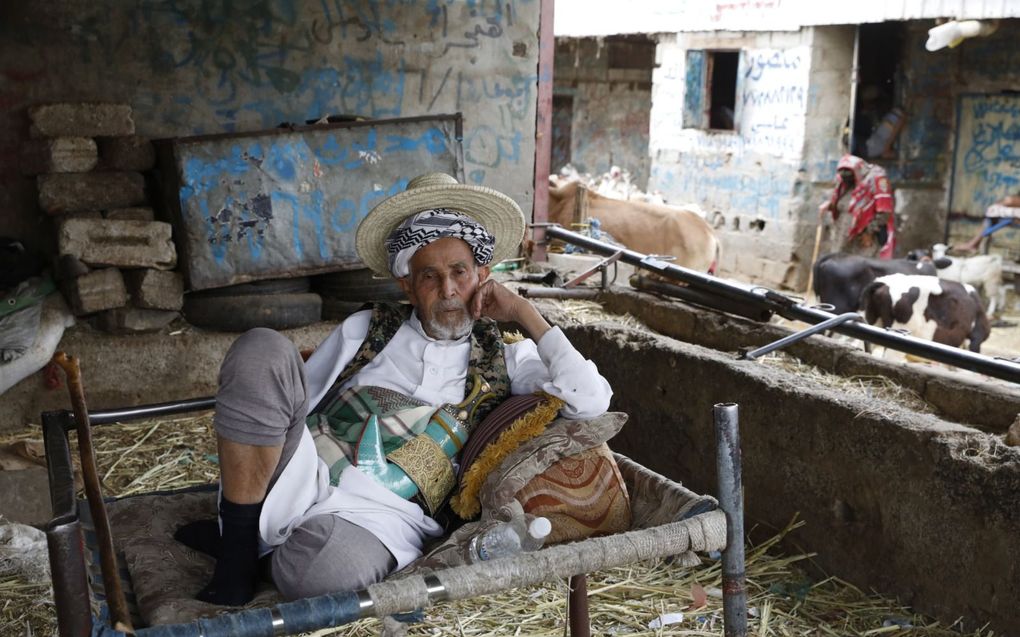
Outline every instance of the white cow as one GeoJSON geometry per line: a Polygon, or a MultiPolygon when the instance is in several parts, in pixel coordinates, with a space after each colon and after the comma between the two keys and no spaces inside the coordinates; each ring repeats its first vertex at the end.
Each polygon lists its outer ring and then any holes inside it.
{"type": "MultiPolygon", "coordinates": [[[[990,254],[968,257],[951,257],[952,264],[938,270],[937,277],[968,284],[980,290],[984,298],[989,301],[986,310],[987,316],[992,316],[996,309],[1005,305],[1005,288],[1002,283],[1002,256],[998,254],[990,254]]],[[[939,243],[932,246],[932,259],[938,259],[946,256],[948,248],[945,244],[939,243]]]]}

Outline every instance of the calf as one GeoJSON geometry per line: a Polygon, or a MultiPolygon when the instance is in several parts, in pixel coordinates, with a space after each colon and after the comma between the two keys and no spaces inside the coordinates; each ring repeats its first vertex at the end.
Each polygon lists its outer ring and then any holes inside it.
{"type": "MultiPolygon", "coordinates": [[[[998,254],[989,254],[969,257],[951,257],[951,264],[944,268],[939,268],[938,277],[970,285],[980,290],[988,302],[986,310],[987,315],[993,316],[997,308],[1004,306],[1006,290],[1002,283],[1002,256],[998,254]]],[[[932,246],[932,257],[937,258],[944,257],[949,247],[940,243],[932,246]]]]}
{"type": "Polygon", "coordinates": [[[903,274],[936,275],[936,266],[930,259],[922,258],[920,254],[912,252],[906,259],[876,259],[841,253],[833,253],[822,256],[815,264],[813,278],[813,290],[819,302],[833,305],[833,313],[839,314],[858,310],[861,293],[865,287],[879,277],[897,273],[903,274]]]}
{"type": "Polygon", "coordinates": [[[967,340],[970,351],[979,352],[981,343],[990,335],[990,325],[979,297],[973,287],[933,276],[893,274],[878,278],[864,288],[859,302],[863,309],[867,323],[887,328],[905,329],[914,336],[958,348],[967,340]]]}

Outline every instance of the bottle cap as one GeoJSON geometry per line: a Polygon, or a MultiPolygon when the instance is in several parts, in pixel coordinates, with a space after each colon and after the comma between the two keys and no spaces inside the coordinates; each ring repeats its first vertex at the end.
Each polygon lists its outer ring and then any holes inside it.
{"type": "Polygon", "coordinates": [[[546,517],[537,517],[529,523],[528,532],[529,535],[534,538],[545,538],[551,533],[552,527],[551,523],[546,517]]]}

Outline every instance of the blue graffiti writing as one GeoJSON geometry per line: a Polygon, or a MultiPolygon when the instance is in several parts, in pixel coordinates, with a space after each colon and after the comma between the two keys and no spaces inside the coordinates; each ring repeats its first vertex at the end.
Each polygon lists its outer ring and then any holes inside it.
{"type": "Polygon", "coordinates": [[[978,171],[990,165],[996,165],[1004,163],[1011,163],[1020,168],[1020,121],[1008,122],[999,122],[989,123],[983,122],[977,124],[974,128],[971,146],[965,156],[964,167],[970,172],[978,171]]]}
{"type": "Polygon", "coordinates": [[[806,107],[806,95],[804,86],[796,85],[787,85],[773,88],[761,89],[751,89],[743,91],[742,100],[743,104],[756,106],[771,105],[792,105],[806,107]]]}
{"type": "Polygon", "coordinates": [[[783,51],[775,51],[770,54],[766,52],[752,53],[748,56],[747,65],[744,74],[745,78],[755,81],[761,79],[768,69],[798,69],[801,64],[801,59],[800,54],[783,51]]]}

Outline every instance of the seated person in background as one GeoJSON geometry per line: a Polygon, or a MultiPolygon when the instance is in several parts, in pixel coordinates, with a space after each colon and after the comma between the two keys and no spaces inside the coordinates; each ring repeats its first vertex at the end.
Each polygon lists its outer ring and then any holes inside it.
{"type": "Polygon", "coordinates": [[[981,230],[973,237],[965,243],[954,247],[954,251],[966,254],[970,254],[976,252],[982,240],[1003,226],[996,223],[992,220],[999,219],[1004,223],[1006,219],[1012,219],[1011,223],[1016,224],[1020,215],[1020,191],[1016,194],[1007,196],[997,201],[986,210],[985,217],[981,230]]]}
{"type": "Polygon", "coordinates": [[[884,169],[848,153],[838,161],[835,187],[830,199],[819,207],[819,223],[823,222],[826,214],[831,213],[835,227],[832,235],[837,242],[831,251],[848,253],[873,258],[892,259],[895,244],[894,195],[884,169]],[[849,192],[849,199],[843,198],[849,192]]]}
{"type": "MultiPolygon", "coordinates": [[[[221,469],[219,516],[222,531],[214,576],[197,598],[216,604],[240,605],[254,597],[258,558],[268,555],[272,578],[283,596],[290,599],[363,588],[420,557],[425,540],[444,531],[430,515],[448,493],[430,493],[414,467],[435,466],[449,474],[454,451],[445,450],[410,421],[386,441],[400,446],[373,465],[364,458],[365,412],[374,404],[407,401],[409,409],[426,410],[428,424],[443,410],[446,431],[462,446],[473,424],[506,397],[542,390],[563,400],[562,417],[585,418],[601,415],[609,406],[612,390],[594,366],[574,349],[560,330],[550,326],[531,303],[490,278],[488,263],[514,256],[525,231],[521,209],[508,196],[485,187],[462,185],[448,175],[437,173],[414,178],[404,191],[378,204],[359,225],[356,240],[357,255],[376,273],[395,276],[413,306],[381,305],[353,314],[331,333],[305,364],[290,339],[262,327],[247,332],[234,343],[222,364],[214,419],[221,469]],[[531,338],[505,345],[494,321],[517,322],[531,338]],[[481,394],[495,396],[489,403],[458,404],[481,394]],[[323,429],[339,430],[348,427],[345,435],[318,437],[323,429]],[[346,425],[338,420],[345,411],[357,413],[346,425]],[[401,476],[401,485],[387,481],[392,474],[401,476]]],[[[184,525],[175,536],[185,544],[196,545],[196,525],[184,525]]]]}

